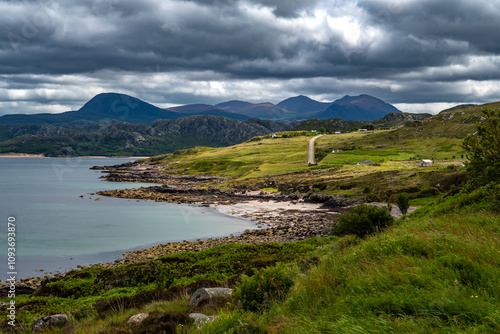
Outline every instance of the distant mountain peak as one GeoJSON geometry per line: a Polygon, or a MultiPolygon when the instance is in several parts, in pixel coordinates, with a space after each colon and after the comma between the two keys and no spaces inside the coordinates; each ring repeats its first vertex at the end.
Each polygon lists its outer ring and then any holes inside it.
{"type": "Polygon", "coordinates": [[[300,96],[291,97],[280,102],[277,106],[291,112],[297,113],[297,116],[302,117],[313,114],[326,109],[332,104],[330,103],[325,103],[314,100],[304,95],[298,95],[300,96]]]}
{"type": "Polygon", "coordinates": [[[333,102],[332,105],[325,110],[313,115],[314,118],[323,119],[328,119],[338,117],[347,120],[375,120],[381,118],[390,113],[401,113],[401,111],[389,104],[375,97],[366,94],[362,94],[357,96],[351,96],[347,95],[333,102]]]}

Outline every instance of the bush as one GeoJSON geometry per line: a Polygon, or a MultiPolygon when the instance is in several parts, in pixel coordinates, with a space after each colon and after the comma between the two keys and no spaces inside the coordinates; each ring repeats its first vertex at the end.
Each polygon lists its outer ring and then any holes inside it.
{"type": "Polygon", "coordinates": [[[398,207],[403,215],[406,215],[409,207],[410,206],[409,201],[408,195],[405,193],[400,193],[396,201],[398,207]]]}
{"type": "Polygon", "coordinates": [[[360,237],[370,234],[376,231],[389,226],[394,222],[394,218],[390,214],[385,207],[378,207],[362,204],[353,208],[348,212],[340,216],[338,223],[334,228],[334,232],[338,234],[354,234],[360,237]]]}
{"type": "Polygon", "coordinates": [[[476,125],[477,131],[475,134],[467,136],[463,142],[463,146],[467,153],[467,159],[469,160],[466,164],[470,178],[470,182],[475,188],[493,182],[497,182],[500,178],[500,111],[486,109],[482,111],[486,116],[484,121],[480,124],[476,125]]]}
{"type": "Polygon", "coordinates": [[[254,275],[250,277],[245,275],[242,276],[242,282],[237,287],[234,292],[234,299],[237,304],[241,306],[243,310],[255,312],[260,312],[268,308],[274,302],[281,302],[285,299],[288,292],[294,283],[291,271],[282,264],[278,263],[275,267],[268,267],[259,272],[256,271],[254,275]]]}

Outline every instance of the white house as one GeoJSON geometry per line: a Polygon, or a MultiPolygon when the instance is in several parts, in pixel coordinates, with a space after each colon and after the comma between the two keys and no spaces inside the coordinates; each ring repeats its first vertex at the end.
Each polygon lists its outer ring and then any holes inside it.
{"type": "Polygon", "coordinates": [[[421,167],[428,167],[433,166],[433,162],[432,160],[424,159],[420,161],[419,160],[418,166],[421,167]]]}

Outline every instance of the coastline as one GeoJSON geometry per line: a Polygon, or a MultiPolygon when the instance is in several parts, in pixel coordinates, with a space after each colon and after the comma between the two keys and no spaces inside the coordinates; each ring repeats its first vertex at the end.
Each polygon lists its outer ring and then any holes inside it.
{"type": "MultiPolygon", "coordinates": [[[[219,213],[256,222],[257,229],[244,231],[240,234],[214,238],[170,242],[125,252],[120,258],[112,262],[87,265],[76,264],[76,268],[65,272],[58,272],[38,277],[24,277],[15,285],[27,293],[32,293],[40,286],[46,282],[64,277],[68,272],[89,267],[111,268],[133,263],[151,260],[160,256],[188,252],[198,252],[215,246],[233,243],[251,244],[270,243],[282,243],[302,240],[314,237],[331,236],[331,225],[340,212],[319,208],[320,204],[308,203],[293,201],[278,201],[250,200],[231,204],[215,204],[209,205],[202,203],[191,203],[191,205],[200,205],[210,207],[219,213]]],[[[0,287],[0,294],[8,286],[1,282],[0,287]]]]}
{"type": "MultiPolygon", "coordinates": [[[[256,222],[258,228],[253,230],[245,230],[241,234],[203,240],[169,242],[126,252],[118,259],[113,262],[93,264],[88,266],[75,264],[78,269],[89,267],[111,268],[127,264],[149,260],[165,255],[187,252],[198,252],[215,246],[232,243],[256,244],[263,243],[282,243],[332,235],[332,226],[340,213],[347,210],[352,201],[338,200],[333,207],[325,206],[325,201],[317,201],[317,198],[300,198],[295,195],[283,195],[269,192],[226,190],[199,187],[212,182],[218,178],[203,176],[199,177],[187,176],[166,176],[156,168],[137,162],[130,162],[117,166],[107,166],[103,168],[90,168],[108,171],[108,175],[103,177],[109,181],[124,182],[150,182],[154,180],[162,185],[130,189],[101,191],[96,195],[133,199],[153,200],[159,202],[183,203],[192,205],[210,207],[219,213],[256,222]]],[[[31,277],[21,278],[18,284],[22,289],[32,292],[45,282],[65,276],[67,272],[57,273],[40,277],[31,277]]],[[[0,285],[0,290],[4,289],[5,285],[0,285]]]]}

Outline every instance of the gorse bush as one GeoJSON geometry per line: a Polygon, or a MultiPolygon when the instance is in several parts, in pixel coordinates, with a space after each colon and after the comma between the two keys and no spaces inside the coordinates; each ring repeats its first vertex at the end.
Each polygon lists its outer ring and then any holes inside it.
{"type": "Polygon", "coordinates": [[[243,274],[242,283],[238,285],[234,293],[234,299],[236,303],[242,307],[244,311],[260,312],[268,308],[273,303],[283,301],[294,283],[292,271],[282,264],[278,264],[274,267],[268,267],[250,277],[243,274]]]}
{"type": "Polygon", "coordinates": [[[362,204],[353,208],[348,212],[340,216],[337,225],[334,226],[334,232],[338,234],[354,234],[360,237],[362,237],[389,226],[394,222],[394,218],[390,214],[385,207],[378,207],[362,204]]]}

